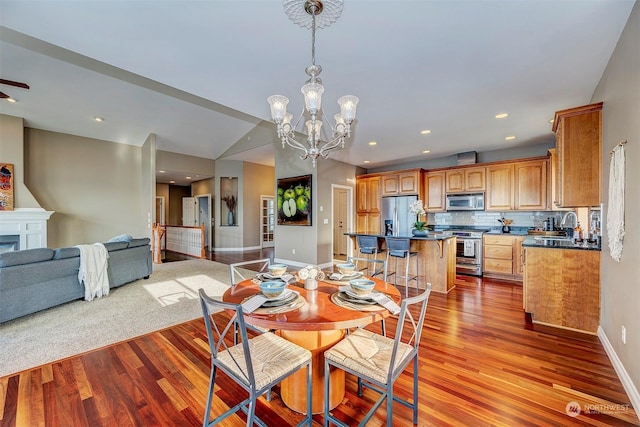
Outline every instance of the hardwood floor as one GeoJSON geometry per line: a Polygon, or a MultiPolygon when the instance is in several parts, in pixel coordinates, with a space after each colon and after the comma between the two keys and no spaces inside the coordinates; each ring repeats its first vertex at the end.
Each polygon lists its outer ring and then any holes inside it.
{"type": "MultiPolygon", "coordinates": [[[[447,295],[432,293],[429,302],[419,361],[419,426],[599,426],[640,425],[637,417],[597,337],[535,326],[528,324],[522,310],[522,289],[520,284],[458,275],[455,289],[447,295]],[[579,402],[583,411],[576,417],[567,416],[566,408],[570,402],[579,402]]],[[[209,372],[209,356],[203,320],[196,320],[0,379],[0,426],[201,426],[209,372]]],[[[333,412],[350,425],[356,425],[378,396],[367,389],[362,397],[357,397],[355,380],[347,374],[347,391],[344,400],[333,412]]],[[[271,402],[261,398],[256,411],[269,426],[294,425],[303,418],[284,406],[275,388],[271,402]]],[[[214,410],[224,410],[244,397],[243,391],[224,375],[218,375],[214,410]]],[[[396,393],[406,398],[410,396],[412,364],[396,384],[396,393]]],[[[396,403],[393,416],[395,426],[411,425],[410,410],[396,403]]],[[[252,257],[263,257],[264,252],[249,254],[213,253],[209,258],[224,262],[252,257]]],[[[221,426],[245,425],[243,415],[229,417],[221,426]]],[[[383,425],[386,413],[384,404],[369,425],[383,425]]],[[[322,416],[315,415],[313,424],[322,425],[322,416]]],[[[387,321],[387,331],[393,331],[393,321],[387,321]]]]}

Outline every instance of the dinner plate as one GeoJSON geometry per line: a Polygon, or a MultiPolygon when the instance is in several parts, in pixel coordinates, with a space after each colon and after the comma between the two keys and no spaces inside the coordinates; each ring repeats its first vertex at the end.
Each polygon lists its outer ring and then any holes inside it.
{"type": "Polygon", "coordinates": [[[284,289],[286,290],[282,294],[275,298],[267,299],[267,301],[262,304],[261,307],[276,307],[287,304],[295,300],[299,296],[299,292],[288,289],[284,289]]]}
{"type": "Polygon", "coordinates": [[[376,303],[375,302],[371,294],[375,293],[379,293],[379,291],[374,289],[369,294],[365,295],[360,295],[356,293],[351,289],[348,287],[346,287],[343,292],[351,298],[356,299],[368,301],[372,303],[376,303]]]}
{"type": "Polygon", "coordinates": [[[338,294],[338,298],[344,301],[357,304],[368,305],[372,305],[377,303],[374,300],[370,299],[364,299],[360,297],[355,297],[348,294],[344,292],[339,292],[338,294]]]}
{"type": "Polygon", "coordinates": [[[284,282],[285,280],[280,276],[273,275],[269,273],[259,273],[255,276],[262,281],[275,281],[279,280],[284,282]]]}
{"type": "Polygon", "coordinates": [[[343,281],[347,282],[347,281],[364,277],[364,273],[362,272],[354,272],[346,275],[342,275],[339,273],[333,273],[329,275],[329,280],[343,281]],[[337,277],[339,277],[340,276],[339,280],[337,277]]]}

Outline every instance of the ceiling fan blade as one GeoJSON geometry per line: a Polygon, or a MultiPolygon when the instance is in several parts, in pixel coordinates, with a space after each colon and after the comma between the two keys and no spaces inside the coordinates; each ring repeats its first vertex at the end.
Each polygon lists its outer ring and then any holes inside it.
{"type": "Polygon", "coordinates": [[[2,92],[0,92],[0,99],[5,99],[9,98],[9,95],[6,94],[2,92]]]}
{"type": "Polygon", "coordinates": [[[0,84],[3,84],[17,87],[25,89],[30,89],[30,88],[27,84],[20,82],[12,81],[10,80],[0,79],[0,84]]]}

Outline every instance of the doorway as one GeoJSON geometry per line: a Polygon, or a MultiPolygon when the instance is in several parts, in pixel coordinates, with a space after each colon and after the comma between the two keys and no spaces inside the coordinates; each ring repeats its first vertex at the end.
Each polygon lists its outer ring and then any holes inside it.
{"type": "Polygon", "coordinates": [[[333,258],[336,260],[345,260],[350,253],[350,239],[343,234],[352,230],[351,218],[353,217],[352,212],[352,198],[353,188],[334,184],[332,187],[332,209],[333,237],[332,241],[333,251],[333,258]]]}
{"type": "Polygon", "coordinates": [[[165,224],[165,200],[164,196],[156,196],[155,217],[155,222],[159,224],[165,224]]]}

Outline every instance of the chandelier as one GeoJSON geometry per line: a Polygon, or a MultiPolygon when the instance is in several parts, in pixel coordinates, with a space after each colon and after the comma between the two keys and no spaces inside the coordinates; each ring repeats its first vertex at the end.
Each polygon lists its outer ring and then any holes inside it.
{"type": "Polygon", "coordinates": [[[338,19],[342,12],[343,0],[284,0],[285,13],[296,24],[312,30],[312,48],[311,55],[312,63],[305,70],[309,78],[301,90],[304,97],[304,106],[296,123],[292,126],[293,115],[285,110],[290,99],[281,95],[271,95],[267,100],[270,105],[272,119],[277,125],[278,136],[282,142],[283,148],[287,145],[301,151],[300,158],[304,160],[310,157],[315,168],[319,157],[326,159],[331,151],[344,148],[345,138],[349,138],[351,133],[351,125],[355,117],[358,97],[350,95],[340,97],[337,101],[340,107],[340,112],[334,116],[335,126],[328,124],[331,129],[331,137],[327,138],[326,131],[322,129],[323,121],[327,121],[321,105],[321,97],[324,90],[321,79],[318,77],[322,70],[321,66],[315,64],[315,38],[316,28],[323,28],[329,26],[338,19]],[[295,139],[295,131],[303,117],[308,118],[305,122],[307,133],[306,145],[295,139]],[[325,136],[324,141],[321,135],[325,136]]]}

